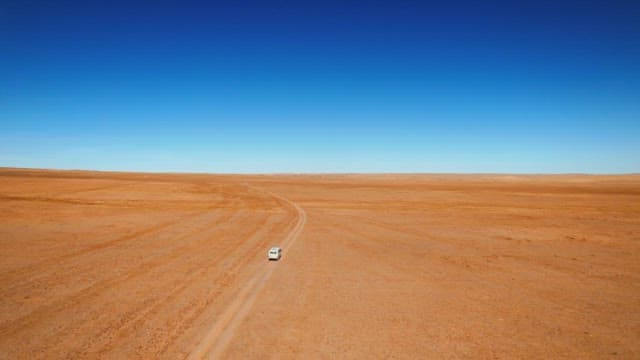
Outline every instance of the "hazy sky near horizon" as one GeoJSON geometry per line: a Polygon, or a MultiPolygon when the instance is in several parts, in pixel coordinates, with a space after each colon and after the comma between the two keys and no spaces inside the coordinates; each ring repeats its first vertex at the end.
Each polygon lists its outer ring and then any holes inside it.
{"type": "Polygon", "coordinates": [[[599,173],[640,172],[640,1],[476,1],[472,2],[380,1],[270,1],[199,2],[183,1],[0,1],[0,166],[147,171],[235,172],[576,172],[599,173]]]}

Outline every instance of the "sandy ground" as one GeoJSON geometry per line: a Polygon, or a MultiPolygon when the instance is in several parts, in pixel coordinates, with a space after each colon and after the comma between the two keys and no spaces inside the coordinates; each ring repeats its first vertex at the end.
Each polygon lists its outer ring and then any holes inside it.
{"type": "Polygon", "coordinates": [[[375,175],[237,176],[71,172],[0,169],[0,358],[336,358],[640,358],[640,176],[375,175]],[[284,246],[284,258],[278,262],[266,262],[266,250],[273,245],[284,246]]]}

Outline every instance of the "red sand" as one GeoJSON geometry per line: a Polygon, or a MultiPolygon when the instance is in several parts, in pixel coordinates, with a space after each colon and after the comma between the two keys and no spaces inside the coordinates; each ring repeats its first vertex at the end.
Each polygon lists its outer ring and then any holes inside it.
{"type": "Polygon", "coordinates": [[[0,358],[102,357],[117,358],[251,357],[306,358],[639,358],[640,350],[640,176],[373,175],[237,176],[71,172],[0,169],[0,358]],[[273,245],[287,245],[282,261],[267,263],[266,250],[273,245]]]}

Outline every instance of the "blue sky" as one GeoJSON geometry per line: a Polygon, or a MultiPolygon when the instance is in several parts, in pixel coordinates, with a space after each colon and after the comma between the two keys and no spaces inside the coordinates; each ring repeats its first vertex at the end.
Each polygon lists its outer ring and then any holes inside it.
{"type": "Polygon", "coordinates": [[[97,1],[1,1],[0,14],[0,166],[112,170],[213,172],[404,172],[611,173],[640,172],[640,1],[573,2],[549,1],[403,2],[297,1],[287,2],[97,1]]]}

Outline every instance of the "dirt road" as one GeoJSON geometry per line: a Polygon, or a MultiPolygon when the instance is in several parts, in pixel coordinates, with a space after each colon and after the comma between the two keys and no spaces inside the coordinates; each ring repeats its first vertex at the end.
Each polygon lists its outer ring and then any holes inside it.
{"type": "Polygon", "coordinates": [[[375,175],[243,176],[69,172],[2,169],[0,179],[0,358],[361,358],[638,358],[640,354],[640,185],[640,176],[375,175]],[[266,250],[276,244],[285,248],[281,262],[266,262],[266,250]]]}
{"type": "MultiPolygon", "coordinates": [[[[257,299],[262,289],[271,276],[277,264],[266,263],[260,267],[239,293],[233,301],[216,320],[211,330],[197,347],[189,354],[189,359],[216,358],[220,358],[223,354],[232,338],[236,330],[246,316],[257,299]]],[[[268,194],[278,199],[289,206],[294,209],[297,215],[297,221],[295,225],[282,243],[282,247],[285,254],[291,247],[302,231],[306,222],[306,214],[300,206],[276,194],[270,193],[268,194]]]]}

